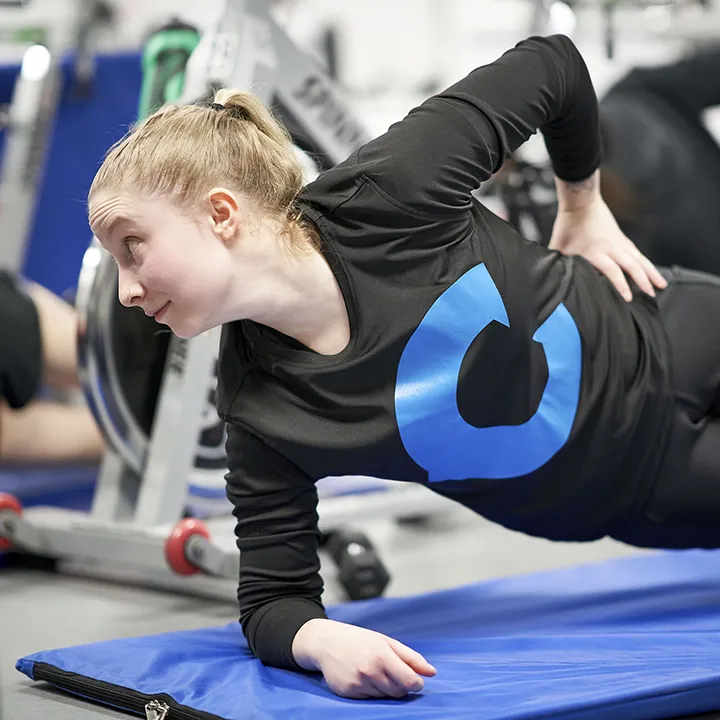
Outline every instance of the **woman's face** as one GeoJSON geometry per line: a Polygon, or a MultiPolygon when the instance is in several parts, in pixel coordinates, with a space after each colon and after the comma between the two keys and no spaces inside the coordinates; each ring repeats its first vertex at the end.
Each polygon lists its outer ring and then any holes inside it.
{"type": "Polygon", "coordinates": [[[89,209],[89,220],[92,231],[102,246],[116,259],[119,275],[118,298],[123,305],[139,307],[158,322],[167,325],[178,337],[191,338],[222,323],[223,311],[233,279],[228,248],[218,231],[212,213],[190,217],[169,200],[126,195],[102,193],[93,199],[89,209]]]}

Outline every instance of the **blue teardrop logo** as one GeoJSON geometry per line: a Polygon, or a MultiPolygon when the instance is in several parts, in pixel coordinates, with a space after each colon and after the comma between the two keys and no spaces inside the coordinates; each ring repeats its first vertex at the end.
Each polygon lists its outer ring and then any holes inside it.
{"type": "Polygon", "coordinates": [[[399,364],[395,393],[396,418],[403,445],[413,460],[427,471],[431,482],[474,478],[505,479],[529,474],[547,463],[566,443],[571,431],[577,410],[580,392],[582,353],[580,335],[574,320],[565,306],[560,304],[532,337],[543,346],[548,366],[548,380],[536,413],[522,425],[478,428],[467,423],[459,413],[456,396],[462,362],[473,341],[484,328],[494,320],[509,327],[509,321],[500,293],[483,263],[464,274],[435,301],[406,345],[399,364]]]}

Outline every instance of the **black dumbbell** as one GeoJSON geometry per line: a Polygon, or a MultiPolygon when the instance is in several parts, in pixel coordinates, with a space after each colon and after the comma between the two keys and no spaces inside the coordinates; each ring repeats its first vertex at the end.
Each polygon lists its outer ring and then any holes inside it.
{"type": "Polygon", "coordinates": [[[339,572],[339,579],[350,600],[360,600],[378,597],[383,593],[389,582],[390,578],[389,574],[368,537],[363,533],[343,530],[330,533],[326,538],[325,547],[335,562],[339,572]]]}

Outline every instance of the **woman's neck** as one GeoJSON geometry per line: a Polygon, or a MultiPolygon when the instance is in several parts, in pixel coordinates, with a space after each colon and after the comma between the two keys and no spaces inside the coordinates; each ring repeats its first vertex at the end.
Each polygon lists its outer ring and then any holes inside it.
{"type": "MultiPolygon", "coordinates": [[[[312,236],[299,236],[292,238],[302,250],[291,250],[286,240],[271,228],[266,228],[266,237],[257,237],[260,256],[251,271],[254,279],[238,277],[238,298],[240,307],[245,306],[242,316],[271,328],[294,339],[319,354],[332,355],[339,353],[347,346],[350,338],[349,320],[343,295],[333,272],[312,236]],[[247,290],[249,282],[253,285],[251,292],[243,292],[243,284],[247,290]]],[[[304,234],[308,231],[301,226],[296,226],[293,231],[304,234]]]]}

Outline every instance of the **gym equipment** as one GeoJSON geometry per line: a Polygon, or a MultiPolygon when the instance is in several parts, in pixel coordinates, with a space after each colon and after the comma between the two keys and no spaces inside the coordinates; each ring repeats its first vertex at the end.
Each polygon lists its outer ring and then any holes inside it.
{"type": "Polygon", "coordinates": [[[664,7],[676,12],[682,5],[694,4],[700,6],[704,11],[709,8],[709,0],[532,0],[532,6],[529,35],[560,33],[570,34],[563,28],[553,28],[553,16],[559,5],[564,7],[565,12],[561,13],[566,24],[565,15],[568,10],[570,15],[584,8],[591,7],[599,7],[602,18],[602,29],[606,55],[609,60],[615,58],[617,39],[616,16],[617,8],[624,7],[638,9],[645,9],[653,7],[664,7]]]}
{"type": "Polygon", "coordinates": [[[425,680],[425,690],[409,701],[386,700],[350,701],[333,695],[319,675],[289,672],[264,666],[248,651],[238,623],[220,627],[117,640],[37,653],[17,661],[17,669],[35,681],[47,682],[66,691],[150,718],[241,720],[294,717],[298,709],[315,720],[411,718],[435,719],[534,720],[551,717],[566,720],[661,720],[720,710],[720,583],[717,570],[720,552],[653,553],[537,574],[515,576],[408,598],[387,598],[329,607],[329,617],[387,634],[421,652],[437,669],[437,676],[425,680]]]}
{"type": "MultiPolygon", "coordinates": [[[[18,500],[14,496],[7,494],[0,494],[0,527],[2,527],[3,518],[7,515],[12,517],[21,516],[22,512],[22,506],[18,500]]],[[[12,547],[12,543],[8,539],[0,537],[0,553],[8,550],[12,547]]]]}
{"type": "Polygon", "coordinates": [[[153,33],[145,45],[143,52],[143,82],[138,116],[145,117],[165,103],[173,101],[181,95],[185,82],[185,69],[192,54],[200,41],[200,34],[196,28],[175,18],[153,33]]]}
{"type": "Polygon", "coordinates": [[[34,45],[26,50],[11,102],[6,112],[3,125],[7,134],[0,171],[0,217],[3,227],[3,241],[0,245],[0,267],[18,273],[24,265],[26,245],[35,209],[35,201],[41,172],[60,91],[60,75],[57,65],[57,58],[44,46],[34,45]]]}
{"type": "MultiPolygon", "coordinates": [[[[42,42],[31,43],[24,52],[20,71],[15,83],[12,99],[2,118],[2,128],[6,135],[0,169],[0,222],[3,228],[0,246],[0,267],[19,274],[24,266],[26,249],[32,227],[37,197],[63,86],[62,59],[69,50],[74,53],[72,78],[76,95],[85,98],[92,88],[94,45],[94,33],[97,27],[112,21],[111,7],[100,0],[77,0],[75,13],[64,14],[61,8],[54,16],[56,20],[45,22],[39,31],[42,42]]],[[[5,2],[2,7],[25,8],[26,2],[5,2]]]]}
{"type": "Polygon", "coordinates": [[[371,541],[364,533],[341,530],[337,530],[330,533],[325,539],[324,545],[338,568],[340,583],[345,590],[350,600],[357,600],[373,598],[382,595],[390,580],[389,574],[379,557],[371,541]]]}
{"type": "MultiPolygon", "coordinates": [[[[121,54],[98,54],[94,59],[92,94],[79,102],[74,96],[75,78],[72,55],[66,55],[60,63],[63,90],[35,203],[43,211],[35,213],[26,244],[23,276],[42,285],[59,296],[66,297],[68,289],[76,287],[79,269],[89,241],[86,206],[81,200],[85,197],[98,165],[111,143],[120,138],[136,118],[142,78],[139,50],[121,54]]],[[[10,60],[0,65],[0,99],[10,101],[20,69],[20,60],[10,60]]],[[[0,147],[10,140],[11,133],[0,132],[0,147]]],[[[2,232],[0,244],[10,240],[2,232]]],[[[0,11],[1,17],[8,11],[0,11]]]]}
{"type": "Polygon", "coordinates": [[[476,194],[483,203],[490,206],[493,201],[498,205],[494,210],[527,239],[548,246],[557,213],[557,194],[554,182],[554,174],[550,163],[542,164],[531,163],[523,159],[518,152],[487,185],[479,190],[476,194]]]}
{"type": "MultiPolygon", "coordinates": [[[[75,300],[80,320],[79,364],[86,397],[110,446],[101,465],[90,514],[72,513],[54,508],[32,507],[21,514],[9,504],[3,512],[0,533],[22,550],[87,564],[88,573],[97,565],[104,571],[116,564],[146,575],[145,581],[166,583],[171,570],[181,577],[195,570],[211,576],[237,579],[239,561],[227,502],[225,517],[209,519],[206,524],[184,517],[189,485],[198,474],[214,473],[221,482],[224,471],[222,425],[217,418],[212,400],[218,351],[219,329],[188,341],[170,335],[136,309],[122,308],[117,299],[117,273],[111,257],[93,240],[85,255],[75,300]]],[[[185,68],[182,103],[208,98],[214,87],[253,88],[283,119],[299,149],[311,155],[322,169],[337,164],[367,139],[339,92],[318,67],[296,47],[273,20],[264,0],[229,0],[215,30],[202,38],[185,68]]],[[[363,496],[322,497],[319,509],[320,531],[328,534],[371,518],[438,513],[454,505],[423,487],[387,482],[384,491],[363,496]]],[[[364,548],[360,565],[344,552],[345,578],[352,578],[349,593],[366,597],[373,592],[360,588],[364,571],[377,589],[385,586],[381,569],[365,562],[373,557],[368,546],[364,548]]]]}
{"type": "MultiPolygon", "coordinates": [[[[111,258],[94,239],[84,256],[75,303],[80,317],[81,330],[78,359],[86,397],[109,444],[127,467],[137,476],[141,476],[147,464],[155,418],[161,395],[156,392],[162,382],[171,345],[174,341],[174,357],[181,366],[183,350],[170,333],[140,311],[123,307],[117,299],[117,270],[111,258]]],[[[199,439],[189,436],[189,443],[197,448],[192,464],[197,468],[223,470],[225,466],[224,428],[214,409],[214,372],[204,376],[205,396],[193,400],[200,404],[199,439]]]]}
{"type": "Polygon", "coordinates": [[[99,29],[110,25],[113,21],[115,16],[113,6],[103,0],[81,0],[79,8],[79,15],[75,26],[72,47],[74,51],[73,64],[73,99],[87,99],[94,90],[96,33],[99,29]]]}

